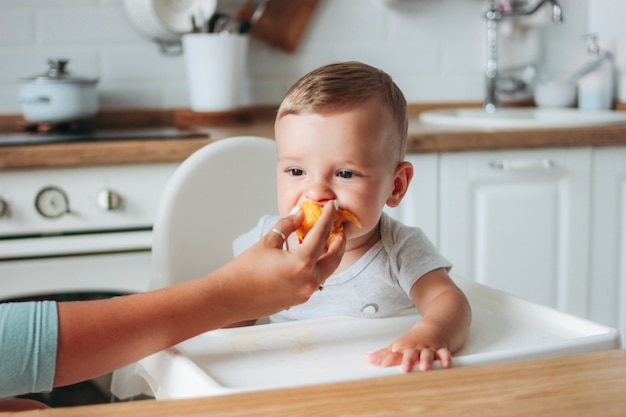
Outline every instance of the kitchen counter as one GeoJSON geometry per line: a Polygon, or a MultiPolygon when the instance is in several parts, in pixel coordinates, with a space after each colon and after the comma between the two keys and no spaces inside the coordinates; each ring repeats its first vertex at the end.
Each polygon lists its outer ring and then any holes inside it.
{"type": "Polygon", "coordinates": [[[169,139],[157,138],[153,139],[147,138],[139,140],[123,140],[50,143],[26,145],[0,146],[0,169],[25,169],[127,164],[174,162],[182,161],[198,149],[215,140],[232,136],[245,135],[255,135],[267,137],[273,137],[273,125],[267,121],[228,126],[220,126],[194,130],[207,134],[208,138],[204,137],[169,139]]]}
{"type": "MultiPolygon", "coordinates": [[[[201,147],[212,141],[232,136],[245,135],[253,135],[273,138],[273,119],[263,118],[252,122],[219,126],[203,127],[198,130],[208,134],[209,138],[192,139],[107,141],[83,143],[67,143],[7,146],[0,147],[0,169],[29,169],[36,168],[170,162],[181,161],[201,147]]],[[[416,116],[410,119],[407,149],[408,153],[420,153],[462,151],[581,146],[619,146],[626,145],[626,124],[600,127],[557,129],[509,130],[491,130],[476,128],[458,128],[427,125],[421,124],[416,116]]]]}
{"type": "Polygon", "coordinates": [[[407,147],[407,152],[413,153],[467,151],[563,147],[586,146],[617,146],[626,145],[626,124],[622,124],[609,126],[595,127],[523,129],[489,129],[452,127],[425,125],[415,118],[410,120],[407,147]]]}
{"type": "Polygon", "coordinates": [[[626,349],[484,366],[451,369],[332,384],[186,400],[164,401],[150,400],[19,413],[19,416],[62,416],[66,417],[129,416],[135,417],[150,416],[231,416],[352,416],[409,416],[426,415],[430,417],[472,415],[505,417],[558,415],[571,417],[584,416],[623,416],[626,405],[624,390],[626,383],[626,349]]]}

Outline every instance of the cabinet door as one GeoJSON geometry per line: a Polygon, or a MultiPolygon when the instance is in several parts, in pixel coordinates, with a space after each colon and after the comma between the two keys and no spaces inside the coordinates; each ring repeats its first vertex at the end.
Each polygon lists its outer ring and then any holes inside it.
{"type": "Polygon", "coordinates": [[[593,320],[619,329],[623,340],[626,344],[626,148],[620,148],[596,148],[593,153],[592,178],[592,203],[590,296],[589,318],[593,320]]]}
{"type": "Polygon", "coordinates": [[[429,238],[433,244],[438,245],[439,203],[438,205],[439,196],[438,189],[439,185],[438,170],[438,154],[408,154],[406,160],[413,164],[414,168],[414,175],[407,194],[399,206],[395,208],[385,207],[385,212],[407,225],[421,228],[429,238]]]}
{"type": "Polygon", "coordinates": [[[442,252],[454,265],[452,273],[499,289],[526,299],[582,316],[586,314],[587,302],[590,172],[591,149],[585,148],[551,149],[446,154],[441,156],[441,212],[440,247],[442,252]]]}

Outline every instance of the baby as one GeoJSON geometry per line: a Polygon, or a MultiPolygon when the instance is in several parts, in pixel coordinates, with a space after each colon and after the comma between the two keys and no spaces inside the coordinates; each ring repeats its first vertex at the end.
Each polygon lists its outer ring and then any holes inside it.
{"type": "MultiPolygon", "coordinates": [[[[404,160],[408,125],[406,99],[389,75],[378,69],[359,62],[345,62],[327,65],[310,72],[295,83],[287,93],[279,108],[275,123],[275,135],[277,147],[277,184],[279,213],[283,217],[306,200],[321,203],[333,200],[358,218],[361,228],[351,223],[345,223],[346,250],[339,267],[326,281],[323,287],[305,303],[269,317],[274,322],[344,315],[367,317],[390,316],[415,306],[423,317],[405,334],[386,347],[365,357],[369,362],[381,366],[401,366],[407,373],[417,364],[420,370],[428,370],[434,360],[440,360],[442,368],[450,367],[452,355],[466,340],[471,319],[471,309],[465,296],[448,275],[451,264],[442,257],[420,229],[407,227],[383,213],[384,206],[397,207],[406,193],[413,174],[413,166],[404,160]]],[[[253,230],[239,237],[233,245],[236,254],[250,246],[274,226],[277,216],[264,216],[253,230]]],[[[297,236],[291,234],[287,247],[297,251],[297,236]]]]}

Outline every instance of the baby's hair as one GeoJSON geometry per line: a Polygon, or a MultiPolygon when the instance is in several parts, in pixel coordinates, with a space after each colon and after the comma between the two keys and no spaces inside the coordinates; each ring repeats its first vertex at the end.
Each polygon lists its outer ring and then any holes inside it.
{"type": "Polygon", "coordinates": [[[357,61],[350,61],[330,64],[320,67],[303,76],[288,90],[278,110],[277,120],[289,114],[293,115],[316,113],[322,114],[351,109],[373,98],[379,98],[383,109],[387,110],[395,127],[400,159],[404,158],[408,128],[407,107],[406,99],[401,91],[386,72],[372,66],[357,61]]]}

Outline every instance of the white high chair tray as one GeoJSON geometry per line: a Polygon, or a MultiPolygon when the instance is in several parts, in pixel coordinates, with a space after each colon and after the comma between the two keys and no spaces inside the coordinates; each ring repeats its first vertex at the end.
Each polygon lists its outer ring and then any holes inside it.
{"type": "MultiPolygon", "coordinates": [[[[215,395],[396,375],[401,373],[398,367],[381,368],[368,364],[363,355],[384,347],[406,331],[420,318],[414,311],[406,315],[377,319],[338,317],[210,331],[180,344],[175,349],[155,355],[142,361],[142,374],[147,377],[156,398],[184,398],[215,395]]],[[[517,298],[469,281],[460,281],[459,285],[469,298],[473,311],[473,320],[467,344],[453,356],[453,366],[457,367],[545,357],[619,348],[621,343],[618,332],[612,328],[601,325],[517,298]]]]}

